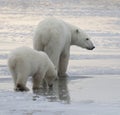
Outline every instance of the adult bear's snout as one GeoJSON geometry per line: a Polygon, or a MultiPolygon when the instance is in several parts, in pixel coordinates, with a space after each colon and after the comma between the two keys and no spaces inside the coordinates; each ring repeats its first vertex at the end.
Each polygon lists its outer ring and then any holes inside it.
{"type": "Polygon", "coordinates": [[[92,48],[92,51],[95,47],[94,45],[92,48]]]}
{"type": "Polygon", "coordinates": [[[92,50],[96,47],[94,46],[90,48],[87,48],[88,50],[92,50]]]}

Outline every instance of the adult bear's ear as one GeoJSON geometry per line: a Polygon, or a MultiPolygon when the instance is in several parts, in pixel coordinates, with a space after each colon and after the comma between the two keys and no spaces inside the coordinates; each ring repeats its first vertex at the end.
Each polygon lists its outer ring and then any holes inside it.
{"type": "Polygon", "coordinates": [[[79,31],[80,30],[76,29],[76,33],[79,33],[79,31]]]}

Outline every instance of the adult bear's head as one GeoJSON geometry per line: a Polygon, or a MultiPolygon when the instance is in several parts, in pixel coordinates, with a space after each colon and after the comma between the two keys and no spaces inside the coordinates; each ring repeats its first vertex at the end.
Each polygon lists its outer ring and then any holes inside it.
{"type": "Polygon", "coordinates": [[[85,32],[80,29],[75,29],[72,34],[71,46],[72,45],[76,45],[89,50],[93,50],[95,47],[90,39],[90,38],[85,32]]]}

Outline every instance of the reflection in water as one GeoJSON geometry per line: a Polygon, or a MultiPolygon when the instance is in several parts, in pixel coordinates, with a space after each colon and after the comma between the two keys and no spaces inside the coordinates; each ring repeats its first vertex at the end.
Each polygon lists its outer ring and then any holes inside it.
{"type": "Polygon", "coordinates": [[[33,100],[37,100],[35,99],[39,98],[39,96],[44,96],[51,102],[55,102],[55,101],[59,102],[57,101],[68,104],[70,103],[70,98],[67,85],[67,81],[68,81],[67,77],[63,77],[65,78],[59,78],[59,80],[56,80],[52,88],[48,89],[45,88],[45,87],[42,89],[36,90],[38,91],[32,91],[36,94],[33,98],[33,100]]]}

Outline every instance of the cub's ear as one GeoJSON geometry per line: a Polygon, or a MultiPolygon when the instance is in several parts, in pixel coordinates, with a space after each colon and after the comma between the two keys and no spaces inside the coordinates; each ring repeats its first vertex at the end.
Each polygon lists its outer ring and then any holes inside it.
{"type": "Polygon", "coordinates": [[[79,33],[79,31],[80,30],[76,29],[76,33],[79,33]]]}

